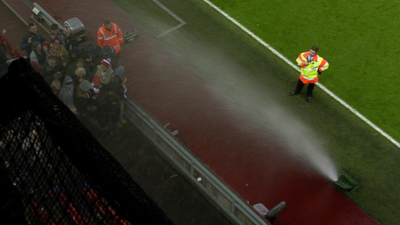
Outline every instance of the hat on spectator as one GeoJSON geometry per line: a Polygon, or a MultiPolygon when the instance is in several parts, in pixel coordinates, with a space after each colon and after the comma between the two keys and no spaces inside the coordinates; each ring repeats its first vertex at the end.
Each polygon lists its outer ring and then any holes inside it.
{"type": "Polygon", "coordinates": [[[53,44],[59,46],[61,45],[59,40],[57,39],[55,40],[54,40],[53,44]]]}
{"type": "Polygon", "coordinates": [[[92,86],[90,82],[86,80],[83,80],[80,85],[81,90],[86,93],[87,92],[92,88],[92,86]]]}
{"type": "Polygon", "coordinates": [[[115,70],[115,72],[114,70],[115,75],[120,76],[124,74],[125,70],[123,66],[118,66],[115,70]]]}
{"type": "Polygon", "coordinates": [[[42,43],[42,47],[48,46],[46,47],[50,48],[50,46],[49,42],[45,41],[42,43]]]}
{"type": "Polygon", "coordinates": [[[95,87],[96,86],[97,86],[101,84],[100,79],[100,77],[96,76],[94,76],[92,81],[95,87]]]}
{"type": "Polygon", "coordinates": [[[66,84],[73,84],[73,79],[69,76],[65,76],[64,80],[63,85],[66,84]]]}
{"type": "Polygon", "coordinates": [[[107,68],[110,67],[110,61],[106,59],[103,59],[100,64],[106,66],[107,68]]]}
{"type": "Polygon", "coordinates": [[[83,71],[85,71],[86,74],[86,72],[84,68],[80,67],[75,70],[75,74],[76,76],[80,76],[80,73],[83,71]]]}

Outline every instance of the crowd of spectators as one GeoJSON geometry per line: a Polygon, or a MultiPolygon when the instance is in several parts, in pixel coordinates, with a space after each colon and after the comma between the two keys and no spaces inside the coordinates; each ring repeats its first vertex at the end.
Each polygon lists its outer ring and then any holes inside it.
{"type": "MultiPolygon", "coordinates": [[[[54,24],[50,27],[51,33],[49,38],[45,38],[38,30],[36,24],[32,22],[28,26],[28,30],[24,35],[21,42],[21,49],[26,51],[26,57],[29,59],[33,69],[40,73],[52,89],[54,94],[78,116],[82,120],[89,120],[96,124],[99,128],[108,134],[112,134],[120,127],[127,122],[123,117],[124,101],[126,97],[126,77],[124,76],[125,70],[123,66],[118,64],[119,53],[112,47],[108,45],[104,45],[104,39],[100,47],[99,43],[79,43],[68,26],[60,29],[58,25],[54,24]]],[[[110,22],[106,20],[105,24],[110,22]]]]}

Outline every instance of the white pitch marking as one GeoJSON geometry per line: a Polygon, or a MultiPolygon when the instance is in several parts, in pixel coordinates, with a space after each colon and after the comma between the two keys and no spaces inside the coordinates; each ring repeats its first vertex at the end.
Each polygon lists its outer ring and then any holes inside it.
{"type": "MultiPolygon", "coordinates": [[[[248,34],[280,58],[288,64],[295,69],[300,72],[300,71],[299,67],[290,61],[285,57],[265,42],[234,19],[211,2],[208,0],[203,0],[221,14],[248,34]]],[[[319,83],[315,84],[320,87],[323,90],[329,95],[336,100],[341,104],[348,109],[358,117],[365,122],[382,135],[398,147],[400,148],[400,143],[398,142],[370,121],[356,110],[349,105],[329,90],[326,87],[319,83]]]]}
{"type": "Polygon", "coordinates": [[[159,38],[174,31],[178,29],[187,23],[179,17],[169,9],[157,0],[153,0],[155,3],[169,14],[178,21],[179,21],[180,24],[165,31],[157,36],[157,38],[159,38]]]}

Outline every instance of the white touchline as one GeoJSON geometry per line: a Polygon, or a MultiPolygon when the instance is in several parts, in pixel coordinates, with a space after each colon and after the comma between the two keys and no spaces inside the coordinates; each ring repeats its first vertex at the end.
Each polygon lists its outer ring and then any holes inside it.
{"type": "MultiPolygon", "coordinates": [[[[204,0],[205,2],[225,17],[244,31],[276,55],[288,64],[295,69],[300,72],[300,70],[297,65],[294,64],[281,54],[265,42],[238,22],[211,2],[208,0],[204,0]]],[[[336,100],[341,104],[348,109],[362,120],[365,122],[382,135],[398,147],[400,148],[400,143],[398,142],[370,121],[356,110],[346,103],[320,83],[316,84],[329,95],[336,100]]]]}
{"type": "Polygon", "coordinates": [[[176,25],[178,26],[173,27],[158,35],[157,38],[159,38],[174,31],[178,29],[187,23],[179,17],[170,10],[157,0],[153,0],[153,2],[154,2],[160,7],[177,20],[180,24],[176,25]]]}

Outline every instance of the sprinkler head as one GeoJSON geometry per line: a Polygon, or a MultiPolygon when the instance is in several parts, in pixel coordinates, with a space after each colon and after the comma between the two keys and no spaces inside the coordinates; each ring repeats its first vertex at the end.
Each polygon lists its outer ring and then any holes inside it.
{"type": "Polygon", "coordinates": [[[342,189],[347,191],[351,191],[355,189],[358,185],[358,183],[347,174],[343,173],[341,173],[339,177],[338,181],[334,182],[335,186],[336,186],[342,189]]]}

